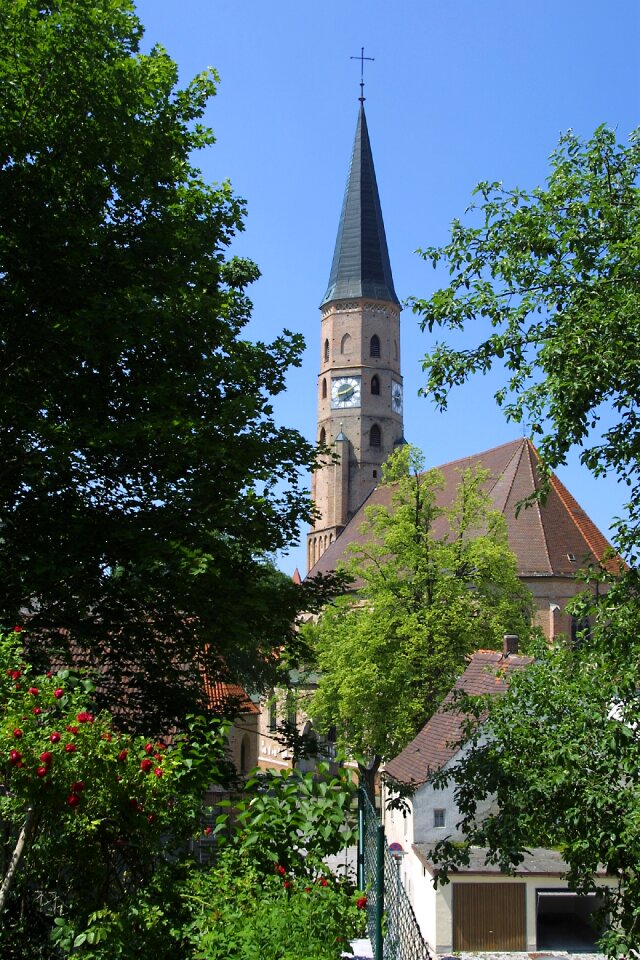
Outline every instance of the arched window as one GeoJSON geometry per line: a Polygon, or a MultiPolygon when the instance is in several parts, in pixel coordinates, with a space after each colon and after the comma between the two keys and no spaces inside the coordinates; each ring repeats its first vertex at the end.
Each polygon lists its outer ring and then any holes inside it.
{"type": "Polygon", "coordinates": [[[352,350],[352,339],[349,333],[345,333],[341,341],[341,346],[340,350],[341,354],[350,354],[352,350]]]}
{"type": "Polygon", "coordinates": [[[370,356],[378,358],[381,355],[380,350],[380,338],[376,335],[372,335],[370,342],[370,356]]]}
{"type": "Polygon", "coordinates": [[[273,691],[269,703],[268,722],[269,732],[275,732],[277,728],[277,707],[276,696],[273,691]]]}
{"type": "Polygon", "coordinates": [[[394,340],[394,359],[398,361],[398,345],[396,340],[394,340]]]}
{"type": "Polygon", "coordinates": [[[320,433],[319,440],[320,444],[325,445],[326,443],[326,431],[324,427],[322,427],[320,433]]]}
{"type": "Polygon", "coordinates": [[[327,383],[326,378],[323,378],[322,383],[322,399],[326,399],[327,397],[327,383]]]}
{"type": "Polygon", "coordinates": [[[326,363],[329,359],[329,351],[330,349],[329,344],[329,340],[325,338],[324,347],[324,359],[326,363]]]}
{"type": "Polygon", "coordinates": [[[240,750],[240,773],[247,773],[251,766],[249,752],[250,754],[250,746],[249,737],[246,733],[242,738],[240,750]]]}
{"type": "Polygon", "coordinates": [[[288,692],[286,702],[286,722],[288,727],[292,730],[297,727],[297,710],[296,695],[292,690],[288,692]]]}
{"type": "Polygon", "coordinates": [[[371,380],[371,395],[380,395],[380,384],[378,376],[374,375],[371,380]]]}
{"type": "Polygon", "coordinates": [[[381,432],[380,428],[378,424],[374,424],[370,430],[370,436],[369,441],[370,447],[381,447],[381,432]]]}

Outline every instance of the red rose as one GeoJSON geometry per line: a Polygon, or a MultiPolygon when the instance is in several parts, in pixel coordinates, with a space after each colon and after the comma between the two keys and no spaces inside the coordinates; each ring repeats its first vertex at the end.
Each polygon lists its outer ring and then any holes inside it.
{"type": "Polygon", "coordinates": [[[311,893],[311,888],[307,886],[307,887],[304,888],[304,892],[307,893],[311,893]]]}
{"type": "Polygon", "coordinates": [[[65,751],[68,753],[76,752],[76,745],[72,743],[67,743],[65,746],[65,751]]]}
{"type": "Polygon", "coordinates": [[[16,738],[21,738],[23,735],[23,731],[19,728],[15,728],[13,731],[13,736],[16,738]]]}
{"type": "Polygon", "coordinates": [[[81,797],[79,795],[71,793],[67,799],[67,804],[71,807],[75,807],[79,805],[81,801],[81,797]]]}
{"type": "Polygon", "coordinates": [[[52,671],[47,671],[45,675],[47,678],[51,678],[53,675],[52,671]]]}
{"type": "Polygon", "coordinates": [[[107,732],[105,732],[101,735],[101,739],[105,741],[111,742],[113,738],[111,734],[107,732]]]}
{"type": "Polygon", "coordinates": [[[118,754],[117,759],[120,763],[121,762],[125,761],[129,752],[125,749],[124,749],[118,754]]]}
{"type": "Polygon", "coordinates": [[[289,889],[290,889],[292,885],[290,881],[289,880],[285,880],[284,883],[284,888],[288,890],[289,889]]]}
{"type": "Polygon", "coordinates": [[[206,826],[203,832],[205,836],[209,836],[212,832],[212,827],[210,826],[206,826]]]}
{"type": "Polygon", "coordinates": [[[85,783],[82,781],[78,781],[73,783],[72,783],[70,788],[71,792],[76,793],[81,793],[85,787],[85,783]]]}
{"type": "Polygon", "coordinates": [[[329,886],[328,885],[328,880],[324,877],[322,877],[319,881],[320,885],[323,887],[329,886]]]}
{"type": "Polygon", "coordinates": [[[49,769],[45,766],[39,766],[36,771],[36,775],[39,777],[43,777],[47,774],[48,770],[49,769]]]}
{"type": "Polygon", "coordinates": [[[61,739],[61,734],[58,732],[53,732],[50,736],[49,740],[50,738],[51,743],[58,743],[61,739]]]}
{"type": "Polygon", "coordinates": [[[358,910],[363,910],[366,908],[367,904],[367,897],[365,896],[361,896],[363,897],[358,898],[356,902],[356,906],[358,910]]]}
{"type": "Polygon", "coordinates": [[[275,867],[276,871],[279,875],[283,876],[286,874],[286,870],[284,866],[279,864],[275,867]]]}
{"type": "Polygon", "coordinates": [[[14,625],[13,632],[15,633],[19,633],[23,631],[23,629],[21,626],[17,625],[15,627],[14,625]]]}
{"type": "Polygon", "coordinates": [[[64,690],[61,688],[56,688],[58,689],[54,690],[54,694],[53,694],[56,699],[61,699],[64,695],[64,690]]]}
{"type": "Polygon", "coordinates": [[[130,807],[138,812],[142,812],[143,808],[142,804],[134,799],[130,799],[129,803],[130,807]]]}
{"type": "Polygon", "coordinates": [[[28,690],[29,693],[35,696],[39,695],[39,689],[36,687],[30,687],[28,690]]]}
{"type": "Polygon", "coordinates": [[[142,760],[140,764],[140,768],[143,772],[147,773],[152,769],[153,765],[153,761],[148,758],[142,760]]]}
{"type": "Polygon", "coordinates": [[[155,773],[156,777],[160,778],[163,776],[163,772],[161,768],[157,766],[154,770],[154,775],[155,773]]]}
{"type": "Polygon", "coordinates": [[[155,749],[159,751],[167,749],[166,748],[166,744],[162,742],[159,742],[155,744],[155,749]]]}
{"type": "Polygon", "coordinates": [[[41,708],[39,707],[34,707],[33,710],[33,714],[37,716],[38,715],[42,712],[41,708]]]}
{"type": "Polygon", "coordinates": [[[22,755],[18,750],[12,749],[9,754],[10,762],[12,764],[18,764],[21,760],[22,755]]]}
{"type": "Polygon", "coordinates": [[[144,751],[148,754],[154,753],[153,752],[153,746],[151,743],[147,743],[144,748],[144,751]]]}
{"type": "Polygon", "coordinates": [[[76,735],[79,731],[79,727],[74,725],[69,725],[66,727],[66,731],[70,733],[76,735]]]}
{"type": "Polygon", "coordinates": [[[21,675],[21,671],[17,670],[13,670],[10,675],[11,677],[14,681],[18,679],[21,675]]]}
{"type": "Polygon", "coordinates": [[[40,755],[40,759],[43,763],[48,764],[52,763],[53,758],[53,754],[49,751],[45,751],[40,755]]]}
{"type": "Polygon", "coordinates": [[[148,816],[147,814],[147,819],[150,824],[154,823],[156,819],[156,816],[153,814],[149,814],[148,816]]]}

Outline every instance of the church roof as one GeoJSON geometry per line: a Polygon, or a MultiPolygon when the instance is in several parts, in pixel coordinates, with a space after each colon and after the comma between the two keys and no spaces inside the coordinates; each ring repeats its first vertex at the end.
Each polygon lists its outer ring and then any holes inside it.
{"type": "MultiPolygon", "coordinates": [[[[601,561],[610,547],[608,541],[556,476],[552,474],[550,491],[544,505],[538,501],[516,513],[517,505],[535,491],[540,485],[538,454],[531,442],[522,438],[474,455],[451,462],[438,467],[445,480],[445,488],[436,496],[440,505],[446,508],[453,502],[461,470],[482,466],[491,473],[484,487],[492,500],[491,507],[503,513],[507,526],[509,546],[516,556],[518,575],[522,577],[570,577],[589,563],[601,561]]],[[[351,544],[363,544],[366,538],[361,532],[366,507],[373,504],[391,506],[391,491],[389,487],[377,486],[361,506],[339,537],[333,542],[311,570],[309,576],[334,570],[345,557],[346,548],[351,544]]],[[[446,534],[446,520],[440,517],[434,525],[435,536],[446,534]]]]}
{"type": "Polygon", "coordinates": [[[394,288],[378,191],[364,108],[361,102],[347,184],[345,192],[328,287],[322,304],[335,300],[365,297],[399,304],[394,288]]]}
{"type": "Polygon", "coordinates": [[[385,775],[398,783],[418,786],[428,781],[432,775],[445,766],[457,754],[463,733],[465,714],[451,706],[457,692],[463,692],[470,696],[504,693],[513,672],[522,669],[534,661],[531,657],[482,650],[474,653],[466,669],[441,706],[417,735],[400,754],[386,764],[385,775]]]}

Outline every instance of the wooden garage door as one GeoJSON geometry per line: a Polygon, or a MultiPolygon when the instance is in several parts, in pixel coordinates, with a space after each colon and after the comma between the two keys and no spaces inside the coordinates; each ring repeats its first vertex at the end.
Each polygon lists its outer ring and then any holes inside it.
{"type": "Polygon", "coordinates": [[[526,951],[525,892],[524,884],[469,883],[463,884],[453,882],[453,950],[473,950],[490,951],[505,950],[526,951]]]}

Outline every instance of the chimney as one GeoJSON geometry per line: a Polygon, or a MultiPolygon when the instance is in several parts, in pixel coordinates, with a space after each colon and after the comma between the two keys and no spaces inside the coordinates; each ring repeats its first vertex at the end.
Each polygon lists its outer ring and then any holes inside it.
{"type": "Polygon", "coordinates": [[[518,653],[518,635],[510,634],[505,634],[503,638],[503,654],[506,658],[510,655],[518,653]]]}

